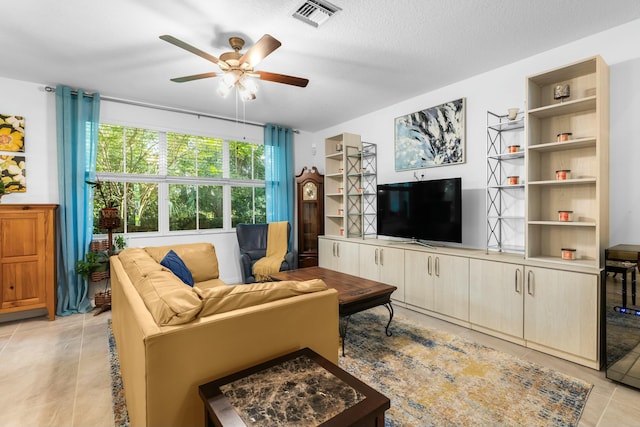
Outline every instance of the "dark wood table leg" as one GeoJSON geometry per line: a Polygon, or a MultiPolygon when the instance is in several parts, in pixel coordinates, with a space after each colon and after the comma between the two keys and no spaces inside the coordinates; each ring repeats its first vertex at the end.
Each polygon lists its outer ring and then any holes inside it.
{"type": "Polygon", "coordinates": [[[390,315],[389,320],[385,328],[385,332],[387,336],[392,336],[392,334],[389,330],[390,323],[391,323],[394,313],[394,311],[390,301],[387,303],[383,305],[388,309],[390,315]]]}
{"type": "Polygon", "coordinates": [[[342,356],[345,356],[345,340],[347,332],[348,326],[349,321],[351,316],[349,315],[347,316],[340,316],[339,321],[339,333],[341,338],[342,344],[342,356]]]}

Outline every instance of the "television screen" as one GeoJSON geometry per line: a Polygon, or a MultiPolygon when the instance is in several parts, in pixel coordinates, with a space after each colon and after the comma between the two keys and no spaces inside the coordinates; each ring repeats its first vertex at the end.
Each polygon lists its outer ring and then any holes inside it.
{"type": "Polygon", "coordinates": [[[462,243],[462,227],[461,178],[450,178],[445,179],[389,184],[379,184],[377,190],[377,231],[378,235],[406,238],[420,240],[462,243]]]}

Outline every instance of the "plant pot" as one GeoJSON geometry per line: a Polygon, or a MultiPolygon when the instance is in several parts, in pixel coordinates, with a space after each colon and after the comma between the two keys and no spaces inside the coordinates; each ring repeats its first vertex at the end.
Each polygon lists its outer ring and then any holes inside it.
{"type": "Polygon", "coordinates": [[[108,240],[95,240],[90,242],[90,250],[93,252],[108,251],[109,249],[109,244],[108,240]]]}
{"type": "Polygon", "coordinates": [[[100,307],[107,306],[111,304],[111,293],[110,289],[105,291],[96,293],[94,299],[95,305],[96,307],[100,307]]]}
{"type": "Polygon", "coordinates": [[[93,272],[90,274],[90,278],[91,282],[98,282],[109,278],[109,272],[108,270],[106,271],[99,271],[93,272]]]}
{"type": "Polygon", "coordinates": [[[100,228],[107,229],[114,229],[120,227],[121,221],[119,214],[119,210],[116,208],[103,208],[100,212],[99,224],[100,228]]]}

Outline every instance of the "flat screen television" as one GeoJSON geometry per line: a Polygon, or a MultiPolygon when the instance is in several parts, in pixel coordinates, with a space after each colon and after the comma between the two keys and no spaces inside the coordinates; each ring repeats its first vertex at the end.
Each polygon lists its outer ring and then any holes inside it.
{"type": "Polygon", "coordinates": [[[377,189],[377,235],[412,239],[418,242],[423,241],[462,243],[462,213],[461,178],[449,178],[443,179],[387,184],[378,184],[377,189]]]}

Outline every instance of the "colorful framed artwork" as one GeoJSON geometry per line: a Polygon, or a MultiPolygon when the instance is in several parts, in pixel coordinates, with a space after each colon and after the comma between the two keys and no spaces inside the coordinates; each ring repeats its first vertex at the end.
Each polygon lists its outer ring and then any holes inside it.
{"type": "Polygon", "coordinates": [[[0,151],[11,152],[24,152],[24,137],[25,129],[24,117],[12,115],[6,115],[0,114],[0,151]]]}
{"type": "Polygon", "coordinates": [[[26,192],[26,181],[25,160],[25,156],[14,156],[0,155],[0,178],[4,184],[6,193],[19,193],[26,192]]]}
{"type": "Polygon", "coordinates": [[[465,163],[465,126],[466,98],[461,98],[450,102],[396,118],[395,123],[395,170],[399,171],[465,163]]]}

